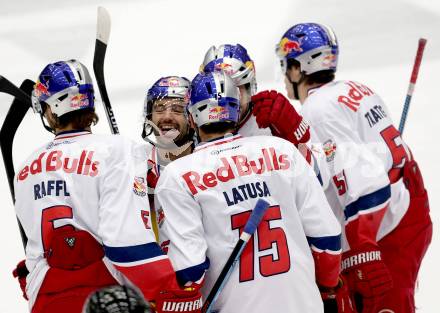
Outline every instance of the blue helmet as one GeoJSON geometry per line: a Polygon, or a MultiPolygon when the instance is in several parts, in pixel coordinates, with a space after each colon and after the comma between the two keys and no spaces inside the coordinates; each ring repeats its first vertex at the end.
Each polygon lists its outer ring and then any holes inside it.
{"type": "Polygon", "coordinates": [[[148,89],[146,97],[144,103],[144,113],[147,118],[151,116],[152,110],[153,105],[155,100],[166,98],[180,98],[185,100],[186,102],[189,101],[189,96],[190,82],[187,78],[183,77],[175,76],[166,76],[168,77],[163,77],[158,80],[148,89]]]}
{"type": "Polygon", "coordinates": [[[183,99],[182,108],[182,112],[183,114],[189,99],[190,82],[187,78],[178,76],[167,76],[159,79],[148,89],[144,104],[144,122],[141,136],[143,139],[152,144],[163,149],[173,149],[177,147],[180,147],[191,141],[194,133],[193,129],[188,124],[185,133],[170,142],[168,138],[161,138],[159,129],[152,121],[153,108],[155,101],[168,98],[177,99],[183,99]]]}
{"type": "Polygon", "coordinates": [[[67,113],[81,109],[94,108],[94,94],[93,83],[87,68],[81,63],[75,60],[70,60],[66,61],[61,61],[49,64],[45,67],[39,76],[32,93],[32,104],[34,111],[43,114],[41,103],[44,103],[50,106],[52,113],[59,117],[67,113]]]}
{"type": "Polygon", "coordinates": [[[276,46],[276,53],[280,59],[282,68],[284,73],[287,71],[287,59],[294,59],[300,63],[301,71],[308,75],[319,71],[328,70],[336,71],[338,58],[338,45],[336,37],[332,29],[324,25],[315,23],[303,23],[292,26],[283,36],[281,40],[276,46]]]}
{"type": "Polygon", "coordinates": [[[191,115],[195,123],[198,127],[212,123],[227,122],[235,124],[239,121],[240,108],[238,88],[229,76],[223,72],[214,72],[210,73],[201,73],[196,75],[191,84],[190,101],[188,107],[188,111],[191,115]]]}
{"type": "Polygon", "coordinates": [[[217,48],[213,46],[209,48],[205,55],[204,61],[200,67],[200,72],[204,72],[207,73],[217,71],[222,71],[229,75],[237,86],[241,86],[249,83],[251,95],[255,94],[257,90],[256,75],[254,63],[243,46],[239,44],[234,45],[228,44],[224,44],[217,48]]]}

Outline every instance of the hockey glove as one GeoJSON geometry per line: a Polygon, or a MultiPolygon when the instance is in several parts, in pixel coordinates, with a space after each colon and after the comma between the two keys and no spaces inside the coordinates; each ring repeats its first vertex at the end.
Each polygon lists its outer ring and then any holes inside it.
{"type": "Polygon", "coordinates": [[[346,281],[343,277],[339,277],[339,281],[337,286],[332,288],[322,287],[319,288],[324,305],[324,313],[355,313],[357,312],[351,299],[346,281]]]}
{"type": "Polygon", "coordinates": [[[197,313],[201,313],[202,304],[202,296],[200,292],[199,288],[188,287],[184,289],[177,289],[165,291],[160,292],[156,300],[155,305],[157,313],[168,312],[182,312],[197,313]]]}
{"type": "Polygon", "coordinates": [[[18,281],[21,289],[23,293],[23,297],[27,300],[28,300],[28,297],[26,293],[26,278],[29,273],[28,269],[26,267],[25,260],[23,260],[19,262],[16,267],[13,271],[13,273],[12,273],[14,278],[18,278],[18,281]]]}
{"type": "Polygon", "coordinates": [[[306,122],[301,115],[299,115],[289,101],[282,94],[274,90],[270,91],[264,91],[252,96],[252,101],[254,105],[252,114],[256,116],[256,121],[259,127],[264,128],[270,127],[272,131],[273,135],[280,137],[289,141],[296,146],[300,143],[305,143],[309,141],[310,137],[309,125],[306,122]]]}
{"type": "Polygon", "coordinates": [[[358,310],[363,313],[373,312],[374,308],[381,299],[393,286],[392,278],[386,266],[381,257],[381,253],[379,249],[373,245],[363,246],[363,249],[357,249],[351,250],[343,254],[342,269],[342,273],[346,279],[349,288],[355,299],[358,310]]]}
{"type": "Polygon", "coordinates": [[[410,194],[411,198],[425,196],[426,191],[424,185],[423,179],[420,170],[416,161],[411,160],[406,162],[403,171],[403,180],[410,194]]]}

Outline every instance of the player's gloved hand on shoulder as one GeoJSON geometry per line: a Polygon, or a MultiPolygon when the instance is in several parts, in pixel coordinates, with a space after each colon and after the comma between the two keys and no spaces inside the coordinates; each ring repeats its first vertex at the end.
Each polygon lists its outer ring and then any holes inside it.
{"type": "Polygon", "coordinates": [[[28,300],[28,297],[26,293],[26,278],[29,273],[28,269],[26,267],[25,260],[23,260],[19,262],[16,267],[13,271],[13,273],[12,273],[14,278],[18,278],[18,281],[21,289],[23,293],[23,297],[27,300],[28,300]]]}
{"type": "Polygon", "coordinates": [[[405,163],[403,171],[403,180],[409,192],[411,197],[417,197],[424,196],[426,192],[424,185],[423,179],[419,168],[417,162],[414,160],[410,160],[405,163]]]}
{"type": "Polygon", "coordinates": [[[339,277],[338,285],[332,288],[324,287],[319,287],[324,306],[324,313],[357,313],[354,304],[351,299],[347,284],[343,277],[339,277]]]}
{"type": "Polygon", "coordinates": [[[156,311],[157,313],[168,312],[182,312],[197,313],[201,313],[201,309],[203,304],[202,300],[202,296],[199,289],[200,288],[188,287],[184,289],[177,289],[164,291],[160,292],[155,302],[156,311]]]}
{"type": "Polygon", "coordinates": [[[393,287],[393,283],[391,275],[381,256],[381,252],[378,247],[372,244],[368,244],[356,249],[353,249],[343,254],[342,261],[342,273],[347,282],[350,291],[354,296],[357,308],[360,312],[365,313],[373,312],[374,308],[384,295],[393,287]],[[363,307],[360,310],[359,306],[363,307]]]}
{"type": "Polygon", "coordinates": [[[300,143],[305,143],[309,141],[310,137],[309,125],[306,122],[301,115],[300,116],[286,97],[276,91],[272,90],[270,91],[263,91],[256,94],[251,99],[254,105],[253,110],[253,115],[256,116],[256,122],[260,128],[265,128],[270,127],[274,135],[287,140],[297,146],[300,143]]]}

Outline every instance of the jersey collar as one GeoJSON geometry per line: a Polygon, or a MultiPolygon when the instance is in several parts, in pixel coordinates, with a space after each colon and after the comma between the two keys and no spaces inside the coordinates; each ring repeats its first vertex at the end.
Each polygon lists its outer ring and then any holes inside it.
{"type": "Polygon", "coordinates": [[[59,133],[55,136],[54,140],[64,139],[69,138],[76,137],[84,135],[88,135],[92,133],[90,131],[82,130],[71,130],[69,131],[64,131],[59,133]]]}
{"type": "Polygon", "coordinates": [[[195,146],[194,152],[202,150],[210,147],[219,145],[231,142],[241,138],[243,137],[239,134],[234,134],[230,135],[227,135],[217,138],[212,139],[208,141],[199,143],[196,147],[195,146]]]}

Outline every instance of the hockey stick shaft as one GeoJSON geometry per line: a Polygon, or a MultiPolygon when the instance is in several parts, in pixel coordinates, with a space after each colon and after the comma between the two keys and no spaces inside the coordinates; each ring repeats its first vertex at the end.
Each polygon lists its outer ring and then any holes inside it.
{"type": "Polygon", "coordinates": [[[253,235],[256,230],[270,204],[264,200],[259,199],[249,218],[239,239],[215,283],[204,303],[202,309],[202,313],[210,313],[217,299],[228,280],[246,245],[246,244],[253,235]]]}
{"type": "Polygon", "coordinates": [[[421,37],[418,42],[418,47],[413,67],[411,76],[403,109],[399,125],[399,131],[402,135],[404,129],[407,117],[409,110],[410,104],[418,76],[419,70],[427,40],[421,37]]]}
{"type": "Polygon", "coordinates": [[[100,92],[105,111],[112,134],[119,134],[119,130],[116,121],[110,101],[107,90],[105,82],[104,71],[104,64],[108,41],[110,33],[111,27],[110,17],[106,9],[102,7],[98,7],[97,34],[96,38],[93,64],[94,72],[96,78],[99,91],[100,92]]]}
{"type": "MultiPolygon", "coordinates": [[[[30,106],[30,99],[29,95],[31,92],[35,83],[30,80],[25,80],[19,88],[17,87],[5,78],[0,75],[0,92],[7,93],[15,97],[10,107],[0,130],[0,146],[12,199],[15,204],[14,178],[15,174],[12,151],[13,147],[13,141],[16,132],[30,106]]],[[[17,217],[17,220],[23,245],[25,249],[27,242],[27,237],[20,222],[17,217]]]]}

